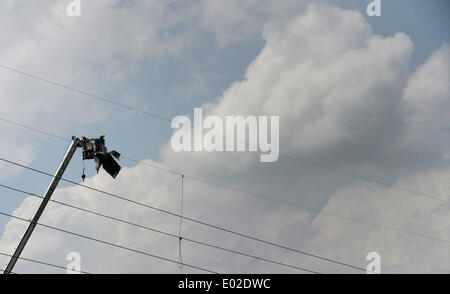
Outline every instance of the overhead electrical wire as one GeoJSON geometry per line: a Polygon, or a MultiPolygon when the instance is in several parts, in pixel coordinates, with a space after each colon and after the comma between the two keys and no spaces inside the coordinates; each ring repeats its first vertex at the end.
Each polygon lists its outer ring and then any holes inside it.
{"type": "MultiPolygon", "coordinates": [[[[273,201],[303,209],[308,210],[343,219],[385,229],[419,237],[421,237],[442,242],[450,242],[449,240],[444,239],[415,232],[405,230],[389,226],[360,219],[343,215],[333,212],[321,209],[311,207],[297,203],[289,202],[258,193],[252,192],[206,180],[188,175],[184,175],[187,178],[200,182],[216,186],[228,190],[264,199],[273,201]]],[[[53,177],[53,175],[15,162],[0,158],[0,160],[37,172],[53,177]]],[[[145,162],[140,162],[141,164],[168,172],[183,176],[181,173],[157,166],[158,165],[149,164],[145,162]]],[[[65,181],[77,185],[83,185],[70,180],[61,178],[65,181]]],[[[127,160],[140,163],[137,160],[131,159],[127,160]]],[[[127,159],[128,158],[123,156],[121,158],[127,159]]]]}
{"type": "Polygon", "coordinates": [[[171,122],[171,119],[166,118],[162,116],[133,107],[113,101],[113,100],[95,95],[60,83],[53,81],[31,74],[8,67],[4,65],[0,64],[0,68],[1,68],[32,78],[64,89],[93,98],[97,100],[111,104],[122,108],[150,116],[158,119],[167,121],[171,122]]]}
{"type": "MultiPolygon", "coordinates": [[[[183,219],[189,221],[222,231],[227,232],[231,234],[249,239],[269,245],[279,248],[298,253],[304,255],[338,264],[356,269],[363,271],[367,270],[364,268],[352,265],[329,258],[324,257],[319,255],[296,249],[269,241],[253,236],[215,225],[200,220],[185,216],[183,216],[183,219]]],[[[66,182],[94,191],[98,192],[102,194],[128,202],[157,211],[179,218],[182,216],[178,214],[161,208],[160,208],[137,201],[115,194],[82,184],[60,177],[59,179],[66,182]]],[[[56,177],[49,173],[33,168],[5,159],[0,157],[0,161],[6,162],[39,173],[52,177],[56,177]]]]}
{"type": "MultiPolygon", "coordinates": [[[[111,220],[129,225],[150,231],[178,239],[181,237],[185,241],[224,251],[243,256],[279,265],[316,274],[321,274],[319,272],[289,264],[253,255],[219,246],[201,241],[200,241],[179,235],[174,234],[157,229],[142,225],[122,219],[109,215],[101,213],[97,211],[91,210],[77,206],[64,202],[52,199],[50,199],[50,203],[51,202],[90,214],[102,217],[111,220]]],[[[42,196],[6,185],[0,184],[0,187],[13,191],[34,197],[41,199],[44,197],[42,196]]]]}
{"type": "Polygon", "coordinates": [[[14,125],[42,134],[56,138],[66,142],[70,141],[72,140],[54,134],[37,129],[23,124],[0,117],[0,121],[1,121],[14,125]]]}
{"type": "MultiPolygon", "coordinates": [[[[173,263],[177,264],[178,262],[174,260],[154,254],[117,244],[107,241],[92,237],[82,234],[63,229],[53,226],[48,225],[38,222],[37,225],[54,230],[78,237],[114,247],[128,251],[151,257],[173,263]]],[[[199,270],[206,272],[215,274],[219,274],[218,272],[207,269],[202,267],[184,263],[184,266],[199,270]]],[[[9,217],[26,222],[30,223],[30,220],[0,211],[0,215],[9,217]]]]}
{"type": "MultiPolygon", "coordinates": [[[[245,194],[262,198],[272,201],[277,202],[288,205],[300,207],[308,209],[313,209],[292,202],[286,201],[258,193],[248,191],[238,188],[211,181],[197,177],[185,174],[181,172],[161,167],[153,164],[149,164],[126,156],[121,154],[121,158],[122,158],[128,161],[140,164],[164,171],[170,173],[192,179],[192,180],[216,186],[225,189],[245,194]]],[[[14,125],[36,132],[50,136],[61,140],[67,142],[71,140],[58,135],[54,134],[44,131],[16,122],[0,117],[0,121],[3,121],[8,123],[14,125]]],[[[427,197],[429,198],[443,203],[449,204],[450,202],[444,199],[432,196],[427,197]]],[[[401,188],[407,192],[411,192],[411,191],[401,188]]],[[[292,159],[302,160],[297,158],[293,157],[292,159]]],[[[381,181],[378,185],[384,185],[381,181]]],[[[369,224],[376,225],[376,224],[365,222],[369,224]]],[[[304,161],[305,163],[309,163],[308,161],[304,161]]],[[[417,192],[412,191],[413,194],[417,192]]],[[[325,165],[323,168],[327,168],[325,165]]],[[[363,179],[365,177],[360,177],[363,179]]]]}
{"type": "MultiPolygon", "coordinates": [[[[401,232],[431,239],[439,241],[448,242],[448,240],[437,238],[430,236],[419,234],[413,232],[405,231],[393,228],[371,223],[366,224],[377,226],[384,228],[401,232]]],[[[0,118],[0,119],[9,123],[15,124],[28,129],[47,135],[66,141],[70,141],[70,140],[60,136],[33,128],[7,120],[0,118]]],[[[220,184],[189,176],[185,176],[192,179],[213,185],[218,185],[225,189],[230,189],[239,192],[249,194],[255,194],[255,193],[242,190],[220,184]]],[[[18,165],[24,168],[30,169],[37,172],[53,177],[51,174],[31,168],[0,158],[2,160],[12,164],[18,165]]],[[[149,165],[149,166],[160,169],[164,171],[181,175],[183,174],[154,165],[149,165]]],[[[97,190],[97,189],[83,185],[77,183],[72,181],[61,178],[62,180],[91,189],[97,190]]],[[[336,216],[345,218],[359,222],[365,223],[367,222],[356,219],[349,218],[339,215],[334,215],[336,216]]],[[[127,158],[128,160],[138,162],[136,163],[147,164],[144,162],[140,162],[134,159],[127,158]]],[[[236,232],[229,230],[225,229],[227,232],[235,234],[236,232]]],[[[181,215],[177,215],[166,211],[166,212],[181,218],[181,215]]],[[[260,259],[262,259],[254,256],[247,255],[249,257],[260,259]]],[[[320,210],[316,211],[329,214],[330,213],[320,210]]],[[[275,260],[275,262],[270,260],[264,259],[265,261],[277,263],[275,260]]],[[[121,198],[125,200],[138,204],[134,201],[121,198]]],[[[194,222],[198,222],[198,221],[188,218],[187,219],[194,222]]],[[[219,229],[224,229],[216,226],[213,226],[214,228],[219,229]]],[[[208,245],[214,246],[214,245],[203,243],[203,245],[210,246],[208,245]]],[[[218,249],[227,250],[223,248],[215,246],[218,249]]],[[[234,253],[241,254],[240,252],[230,251],[234,253]]],[[[190,240],[186,239],[187,241],[197,242],[194,240],[190,240]]],[[[360,270],[364,270],[363,268],[357,268],[360,270]]],[[[209,226],[202,222],[199,223],[209,226]]],[[[270,243],[271,246],[276,244],[270,243]]],[[[292,266],[284,264],[284,265],[288,266],[292,267],[292,266]]],[[[255,239],[255,240],[262,241],[262,240],[255,239]]],[[[30,195],[32,193],[26,193],[30,195]]],[[[289,249],[285,247],[282,248],[287,249],[289,249]]],[[[309,209],[315,209],[311,208],[306,208],[309,209]]],[[[297,206],[297,204],[292,204],[297,206]]],[[[157,209],[152,207],[150,208],[157,209]]]]}
{"type": "MultiPolygon", "coordinates": [[[[156,165],[134,159],[121,155],[121,158],[139,164],[163,171],[169,173],[185,177],[195,181],[211,185],[235,192],[275,202],[320,213],[335,217],[341,218],[346,220],[356,222],[389,230],[426,238],[438,241],[449,242],[449,240],[444,239],[405,230],[369,221],[343,215],[333,212],[311,207],[304,205],[279,199],[266,195],[237,188],[189,175],[186,175],[182,173],[156,165]]],[[[66,142],[71,141],[71,140],[48,132],[37,129],[15,122],[1,118],[0,119],[11,124],[54,137],[66,142]]],[[[440,201],[444,203],[449,203],[441,199],[440,201]]]]}
{"type": "MultiPolygon", "coordinates": [[[[0,64],[0,68],[43,82],[89,97],[107,103],[129,110],[139,113],[161,120],[171,122],[171,119],[157,114],[139,109],[125,104],[119,103],[113,100],[86,92],[64,84],[16,69],[2,64],[0,64]]],[[[401,190],[408,193],[441,201],[449,202],[439,197],[420,192],[415,191],[398,186],[383,182],[383,181],[373,179],[331,167],[321,163],[317,163],[309,160],[302,159],[298,157],[280,152],[280,156],[320,168],[351,177],[357,178],[361,180],[383,186],[383,187],[401,190]]],[[[225,138],[229,140],[235,140],[232,138],[225,138]]]]}
{"type": "MultiPolygon", "coordinates": [[[[413,232],[398,229],[345,216],[293,203],[284,201],[257,193],[250,192],[206,180],[195,178],[197,177],[185,176],[188,178],[245,194],[251,195],[282,203],[316,211],[333,216],[339,217],[358,222],[400,232],[445,242],[449,242],[449,240],[442,239],[413,232]]],[[[150,116],[170,122],[171,120],[162,116],[135,108],[124,104],[118,103],[112,100],[95,95],[46,79],[8,67],[0,64],[0,67],[53,85],[64,88],[95,99],[150,116]]],[[[364,181],[370,182],[390,188],[401,190],[410,193],[436,200],[442,202],[447,203],[449,202],[438,197],[414,191],[398,186],[385,183],[381,181],[375,180],[330,167],[322,164],[302,159],[288,154],[280,153],[284,157],[331,171],[349,176],[358,178],[364,181]]],[[[0,117],[0,120],[26,128],[50,136],[67,141],[65,138],[11,121],[0,117]]],[[[75,182],[61,178],[62,180],[100,192],[100,190],[94,188],[79,184],[75,182]]],[[[272,245],[277,245],[276,243],[266,242],[250,236],[251,239],[272,245]]],[[[209,224],[187,218],[185,219],[206,225],[209,224]]],[[[290,247],[278,246],[285,249],[292,250],[290,247]]],[[[123,157],[128,160],[138,162],[137,160],[123,157]]],[[[303,253],[320,259],[321,258],[307,253],[303,253]]],[[[357,268],[361,270],[366,270],[361,268],[349,265],[350,267],[357,268]]],[[[101,193],[106,193],[112,197],[111,193],[103,191],[101,193]]],[[[220,230],[218,226],[211,225],[210,226],[220,230]]],[[[169,172],[175,171],[160,168],[169,172]]],[[[231,233],[239,233],[224,229],[231,233]]],[[[43,172],[51,177],[53,175],[43,172]]],[[[129,199],[127,200],[139,204],[129,199]]],[[[166,213],[174,214],[167,211],[166,213]]],[[[181,214],[179,217],[184,218],[181,214]]],[[[139,205],[143,205],[141,202],[139,205]]],[[[159,209],[152,207],[154,209],[159,209]]]]}
{"type": "Polygon", "coordinates": [[[184,195],[184,175],[182,175],[181,178],[181,193],[180,212],[180,221],[179,225],[178,244],[179,248],[178,257],[179,266],[180,274],[182,274],[183,261],[182,254],[182,239],[183,239],[181,235],[182,230],[183,218],[184,195]]]}
{"type": "MultiPolygon", "coordinates": [[[[325,257],[312,253],[293,248],[280,244],[262,239],[257,237],[242,233],[238,232],[203,221],[189,217],[183,216],[183,219],[225,232],[269,245],[315,258],[322,260],[356,269],[363,271],[367,269],[360,267],[325,257]]],[[[82,184],[77,183],[73,181],[60,177],[60,180],[74,184],[99,193],[144,207],[170,215],[171,215],[180,219],[181,215],[173,212],[150,205],[133,200],[129,198],[108,192],[92,187],[82,184]]],[[[0,161],[2,161],[34,171],[51,177],[55,177],[55,176],[40,170],[36,169],[20,164],[10,161],[0,157],[0,161]]],[[[443,242],[450,242],[447,240],[430,237],[430,239],[436,239],[443,242]]]]}
{"type": "MultiPolygon", "coordinates": [[[[0,269],[0,272],[5,272],[6,269],[0,269]]],[[[18,274],[15,272],[11,272],[13,271],[9,272],[11,274],[18,274]]]]}
{"type": "MultiPolygon", "coordinates": [[[[37,260],[23,257],[18,257],[19,260],[22,260],[30,262],[48,266],[61,269],[73,271],[75,273],[90,274],[89,272],[83,271],[80,270],[80,271],[75,270],[62,266],[50,263],[37,260]]],[[[0,252],[0,255],[8,257],[12,257],[13,255],[0,252]]],[[[0,270],[0,271],[4,272],[6,269],[4,270],[0,270]]],[[[12,271],[11,273],[13,273],[12,271]]]]}

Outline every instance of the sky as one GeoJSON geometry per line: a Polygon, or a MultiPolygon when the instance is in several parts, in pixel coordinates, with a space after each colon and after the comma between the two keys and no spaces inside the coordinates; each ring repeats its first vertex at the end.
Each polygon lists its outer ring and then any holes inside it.
{"type": "MultiPolygon", "coordinates": [[[[69,1],[57,0],[32,1],[6,0],[0,2],[0,25],[7,29],[0,39],[0,119],[5,119],[69,139],[72,135],[94,137],[105,133],[107,146],[136,161],[119,160],[123,168],[116,181],[102,171],[96,176],[93,162],[86,162],[87,185],[176,213],[181,209],[181,176],[160,170],[169,169],[185,175],[183,215],[310,253],[366,268],[368,252],[379,252],[383,273],[446,273],[450,272],[449,147],[449,2],[444,0],[423,1],[381,0],[381,16],[369,17],[366,13],[367,0],[322,1],[291,0],[203,1],[82,1],[81,17],[70,17],[65,13],[69,1]],[[202,107],[207,115],[278,115],[280,119],[280,152],[296,158],[281,156],[275,163],[261,163],[257,154],[250,152],[173,152],[170,143],[172,133],[169,120],[178,115],[192,116],[195,107],[202,107]],[[113,105],[9,70],[5,66],[165,118],[169,121],[113,105]],[[204,182],[214,182],[234,189],[225,189],[204,182]]],[[[23,253],[25,257],[67,266],[66,255],[71,252],[80,252],[82,270],[95,273],[178,273],[177,264],[143,256],[38,226],[23,253]]],[[[178,256],[178,240],[50,203],[41,219],[43,223],[176,260],[178,256]]],[[[65,152],[68,142],[0,120],[0,157],[53,173],[65,152]]],[[[160,213],[61,181],[53,199],[177,234],[180,219],[160,213]]],[[[182,227],[182,236],[325,273],[359,273],[354,269],[277,248],[185,221],[182,227]]],[[[303,273],[298,270],[183,242],[183,262],[227,273],[303,273]]],[[[49,177],[0,162],[0,183],[41,195],[45,192],[49,177]]],[[[30,219],[40,202],[35,198],[1,188],[0,208],[2,212],[30,219]]],[[[0,252],[11,254],[26,228],[26,223],[0,215],[0,252]]],[[[15,267],[18,273],[52,273],[65,271],[20,260],[15,267]]],[[[78,150],[65,174],[66,178],[81,183],[82,161],[78,150]]],[[[0,269],[4,268],[8,258],[0,257],[0,269]]],[[[183,272],[199,272],[184,265],[183,272]]]]}

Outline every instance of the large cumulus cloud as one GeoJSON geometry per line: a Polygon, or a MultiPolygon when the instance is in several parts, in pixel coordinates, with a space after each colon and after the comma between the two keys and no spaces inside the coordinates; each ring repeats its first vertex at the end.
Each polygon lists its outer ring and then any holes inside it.
{"type": "MultiPolygon", "coordinates": [[[[150,110],[146,107],[162,104],[154,96],[144,92],[139,82],[143,73],[153,73],[152,78],[159,83],[159,70],[178,65],[171,73],[179,71],[182,76],[194,76],[193,80],[181,81],[188,84],[173,92],[190,89],[191,97],[199,94],[206,88],[197,67],[186,65],[188,60],[195,60],[197,52],[205,45],[211,47],[208,51],[213,56],[217,48],[226,49],[229,44],[256,34],[264,17],[251,16],[253,12],[244,11],[245,3],[239,1],[226,3],[229,18],[219,23],[217,4],[209,1],[190,2],[170,1],[83,1],[81,17],[67,17],[66,12],[67,1],[45,1],[33,2],[17,0],[11,0],[0,3],[0,26],[6,28],[0,42],[0,64],[83,90],[121,103],[125,103],[137,108],[150,110]],[[238,38],[227,37],[238,33],[238,38]]],[[[30,125],[57,133],[72,132],[75,127],[82,128],[91,123],[101,123],[113,118],[122,118],[122,109],[116,112],[114,107],[34,79],[0,68],[0,117],[30,125]]],[[[36,153],[33,143],[39,140],[30,135],[24,140],[18,136],[15,128],[8,128],[6,123],[1,135],[15,149],[27,145],[30,153],[36,153]]],[[[6,148],[2,140],[2,150],[6,148]]]]}
{"type": "MultiPolygon", "coordinates": [[[[444,45],[410,76],[408,69],[413,45],[409,37],[401,33],[388,37],[373,35],[370,27],[359,12],[312,3],[306,12],[288,21],[273,21],[265,25],[263,34],[266,44],[247,69],[244,79],[233,84],[213,103],[203,104],[206,114],[229,115],[280,115],[281,152],[328,163],[332,166],[383,177],[391,184],[448,199],[448,165],[443,164],[448,158],[448,86],[449,45],[444,45]]],[[[253,153],[174,153],[168,144],[162,147],[162,166],[222,182],[249,190],[271,195],[275,198],[308,205],[320,211],[313,211],[260,199],[186,179],[185,192],[185,214],[193,217],[330,258],[365,267],[365,255],[371,251],[381,252],[383,272],[448,272],[448,242],[415,236],[330,216],[327,212],[331,212],[448,240],[448,204],[308,166],[303,166],[282,158],[275,164],[260,164],[253,153]]],[[[24,256],[64,263],[66,252],[77,251],[82,254],[83,270],[95,272],[178,272],[175,265],[70,237],[41,228],[37,230],[25,251],[24,256]]],[[[114,224],[52,203],[41,221],[177,260],[177,241],[120,224],[114,224]]],[[[131,168],[125,168],[115,182],[103,174],[89,179],[87,184],[116,193],[128,195],[136,200],[176,212],[180,209],[180,177],[149,168],[150,160],[131,168]]],[[[77,187],[58,189],[54,198],[176,233],[178,226],[178,219],[104,197],[77,187]]],[[[235,237],[186,222],[182,234],[204,241],[325,272],[355,272],[348,269],[235,237]]],[[[184,261],[224,272],[289,272],[285,268],[199,247],[184,242],[184,261]]],[[[12,251],[24,226],[11,219],[0,242],[2,250],[12,251]]],[[[17,270],[24,272],[50,269],[19,262],[17,270]]],[[[15,212],[19,215],[31,215],[29,199],[15,212]]],[[[222,41],[230,40],[231,36],[224,35],[222,41]]]]}

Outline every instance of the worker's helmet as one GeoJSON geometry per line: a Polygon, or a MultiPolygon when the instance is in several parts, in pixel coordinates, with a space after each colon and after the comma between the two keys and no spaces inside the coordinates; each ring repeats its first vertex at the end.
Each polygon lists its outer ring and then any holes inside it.
{"type": "Polygon", "coordinates": [[[103,133],[100,137],[104,138],[105,136],[103,133]]]}

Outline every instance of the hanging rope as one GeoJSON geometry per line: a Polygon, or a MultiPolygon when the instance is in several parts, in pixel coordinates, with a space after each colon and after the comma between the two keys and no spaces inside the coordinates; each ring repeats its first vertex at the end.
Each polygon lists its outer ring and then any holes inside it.
{"type": "Polygon", "coordinates": [[[84,182],[86,177],[85,172],[85,161],[83,158],[82,163],[83,163],[82,176],[81,175],[82,178],[83,183],[84,182]]]}
{"type": "Polygon", "coordinates": [[[183,218],[183,212],[184,192],[184,175],[182,175],[181,178],[181,198],[180,215],[180,219],[179,232],[178,236],[179,242],[178,262],[178,266],[180,271],[180,274],[182,274],[183,263],[182,256],[182,239],[181,234],[183,218]]]}

